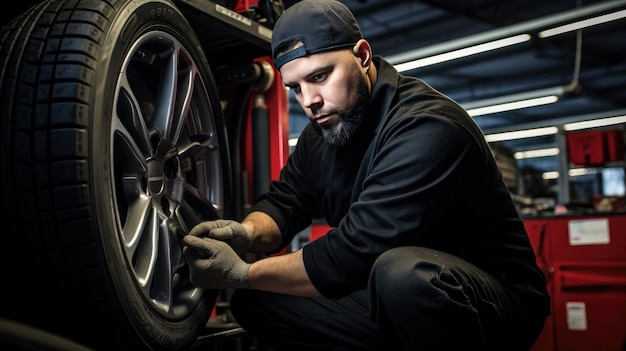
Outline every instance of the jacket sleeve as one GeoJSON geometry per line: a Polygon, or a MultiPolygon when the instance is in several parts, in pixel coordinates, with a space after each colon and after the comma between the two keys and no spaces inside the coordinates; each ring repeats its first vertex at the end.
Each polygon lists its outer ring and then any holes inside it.
{"type": "Polygon", "coordinates": [[[251,210],[264,212],[274,219],[281,231],[283,238],[281,248],[289,244],[294,236],[311,224],[312,220],[319,212],[327,178],[323,171],[326,167],[321,165],[326,147],[323,142],[312,129],[311,126],[307,126],[300,135],[297,146],[289,157],[285,166],[281,171],[279,179],[271,182],[269,192],[260,196],[251,210]]]}

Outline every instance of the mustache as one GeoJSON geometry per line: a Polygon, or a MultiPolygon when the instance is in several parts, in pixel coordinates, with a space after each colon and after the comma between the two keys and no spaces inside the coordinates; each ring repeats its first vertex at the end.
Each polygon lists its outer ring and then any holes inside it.
{"type": "Polygon", "coordinates": [[[314,119],[332,114],[341,112],[342,111],[337,111],[335,110],[329,111],[318,109],[311,108],[310,112],[311,110],[312,117],[310,117],[310,119],[314,119]]]}

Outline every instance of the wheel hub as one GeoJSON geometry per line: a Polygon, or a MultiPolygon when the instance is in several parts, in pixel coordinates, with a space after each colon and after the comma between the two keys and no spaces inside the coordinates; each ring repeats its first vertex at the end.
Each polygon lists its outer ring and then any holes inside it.
{"type": "Polygon", "coordinates": [[[148,185],[149,191],[151,195],[160,195],[164,188],[164,181],[165,179],[162,164],[158,160],[154,159],[148,162],[148,185]]]}

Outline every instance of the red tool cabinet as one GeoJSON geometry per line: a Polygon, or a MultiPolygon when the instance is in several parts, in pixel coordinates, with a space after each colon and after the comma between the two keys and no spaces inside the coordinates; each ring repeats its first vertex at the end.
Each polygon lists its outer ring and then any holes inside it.
{"type": "MultiPolygon", "coordinates": [[[[547,239],[548,219],[530,219],[524,221],[524,223],[532,245],[535,251],[537,263],[546,276],[548,290],[551,296],[554,296],[554,282],[552,278],[553,274],[552,261],[552,253],[551,242],[547,239]]],[[[549,316],[545,323],[545,326],[542,332],[531,351],[554,351],[554,339],[553,316],[549,316]]]]}
{"type": "Polygon", "coordinates": [[[548,278],[548,287],[552,297],[552,316],[547,320],[543,333],[531,351],[626,351],[626,214],[613,214],[586,216],[567,216],[525,220],[526,227],[536,252],[538,262],[548,278]]]}

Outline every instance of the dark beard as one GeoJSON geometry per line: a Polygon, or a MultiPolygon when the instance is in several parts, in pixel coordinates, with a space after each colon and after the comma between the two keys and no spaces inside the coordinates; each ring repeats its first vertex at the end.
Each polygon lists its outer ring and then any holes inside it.
{"type": "Polygon", "coordinates": [[[357,100],[352,107],[345,111],[337,111],[339,118],[339,122],[333,127],[326,125],[319,125],[313,121],[312,123],[316,128],[314,129],[321,134],[325,141],[334,146],[339,147],[344,146],[350,142],[363,123],[363,116],[366,109],[369,104],[370,96],[367,85],[366,78],[357,72],[357,100]]]}

